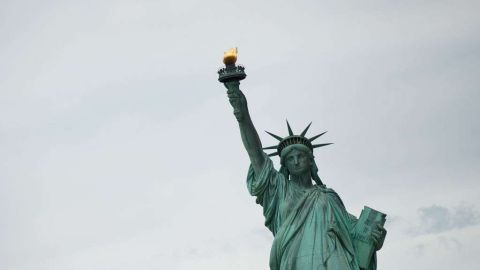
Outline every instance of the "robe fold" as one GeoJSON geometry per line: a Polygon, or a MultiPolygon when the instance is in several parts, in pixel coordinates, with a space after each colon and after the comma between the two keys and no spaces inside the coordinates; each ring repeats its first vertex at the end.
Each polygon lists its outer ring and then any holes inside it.
{"type": "MultiPolygon", "coordinates": [[[[352,237],[357,219],[347,212],[340,198],[334,190],[325,187],[316,185],[309,188],[302,187],[294,182],[285,179],[284,175],[275,170],[271,160],[267,157],[260,174],[256,175],[251,165],[249,169],[247,179],[247,188],[252,196],[256,196],[256,200],[263,208],[263,213],[265,217],[265,226],[275,235],[270,256],[270,270],[360,270],[355,255],[352,237]]],[[[374,270],[377,263],[368,269],[374,270]]]]}

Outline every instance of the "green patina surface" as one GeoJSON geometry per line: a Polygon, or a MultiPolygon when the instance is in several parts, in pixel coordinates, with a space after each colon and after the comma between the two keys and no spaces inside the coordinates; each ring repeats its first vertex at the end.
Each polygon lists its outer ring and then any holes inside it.
{"type": "Polygon", "coordinates": [[[319,177],[313,154],[313,148],[329,145],[311,143],[325,133],[309,138],[305,136],[310,125],[299,135],[294,134],[287,122],[289,135],[284,137],[269,133],[279,141],[279,145],[263,148],[249,113],[246,99],[239,87],[239,81],[245,78],[244,68],[237,69],[232,63],[226,68],[219,71],[219,79],[226,87],[229,100],[234,110],[234,114],[238,122],[243,143],[251,161],[247,179],[247,186],[250,193],[263,208],[265,219],[265,226],[275,235],[270,257],[270,269],[275,270],[337,270],[376,269],[376,251],[382,247],[387,232],[383,227],[385,220],[384,214],[366,207],[358,219],[354,216],[349,214],[337,193],[323,184],[319,177]],[[278,171],[273,166],[270,156],[280,155],[281,167],[278,171]],[[263,152],[269,148],[277,151],[268,155],[263,152]]]}

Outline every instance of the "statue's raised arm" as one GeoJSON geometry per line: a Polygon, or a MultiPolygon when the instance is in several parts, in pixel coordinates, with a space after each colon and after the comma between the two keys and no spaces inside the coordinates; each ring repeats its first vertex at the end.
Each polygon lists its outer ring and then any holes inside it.
{"type": "Polygon", "coordinates": [[[248,154],[255,173],[259,173],[261,170],[265,162],[265,158],[263,153],[261,141],[251,119],[248,109],[246,98],[239,88],[240,80],[243,80],[246,76],[243,66],[235,65],[237,58],[237,48],[233,48],[224,53],[223,61],[226,66],[218,71],[219,77],[219,81],[223,83],[227,89],[228,98],[234,110],[234,114],[239,124],[241,137],[248,154]]]}
{"type": "Polygon", "coordinates": [[[239,81],[231,81],[229,82],[225,82],[224,84],[227,89],[228,98],[234,110],[234,114],[238,122],[240,129],[241,136],[245,149],[246,149],[255,172],[259,173],[264,164],[265,160],[260,139],[251,119],[248,109],[247,101],[245,96],[239,88],[239,81]]]}

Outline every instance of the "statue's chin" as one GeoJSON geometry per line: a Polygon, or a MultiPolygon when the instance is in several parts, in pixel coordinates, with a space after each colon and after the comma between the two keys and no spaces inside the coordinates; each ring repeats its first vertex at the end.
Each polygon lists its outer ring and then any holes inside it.
{"type": "Polygon", "coordinates": [[[295,175],[300,176],[310,171],[311,168],[312,167],[307,164],[301,164],[298,166],[293,167],[293,166],[288,168],[290,172],[291,175],[295,175]]]}
{"type": "Polygon", "coordinates": [[[300,177],[304,175],[310,171],[308,169],[304,169],[304,170],[293,171],[293,172],[289,170],[290,171],[290,175],[296,177],[300,177]]]}

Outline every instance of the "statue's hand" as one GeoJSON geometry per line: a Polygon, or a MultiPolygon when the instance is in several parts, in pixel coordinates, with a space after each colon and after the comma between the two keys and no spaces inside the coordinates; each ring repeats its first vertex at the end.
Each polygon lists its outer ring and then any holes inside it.
{"type": "Polygon", "coordinates": [[[376,250],[380,250],[382,248],[387,232],[385,228],[381,225],[379,224],[378,223],[376,229],[373,230],[371,236],[373,243],[375,244],[376,250]]]}
{"type": "Polygon", "coordinates": [[[228,89],[227,92],[230,104],[231,104],[234,110],[234,114],[236,118],[239,122],[245,119],[245,118],[248,114],[248,110],[246,98],[239,88],[239,84],[238,80],[233,82],[226,82],[224,86],[228,89]]]}

